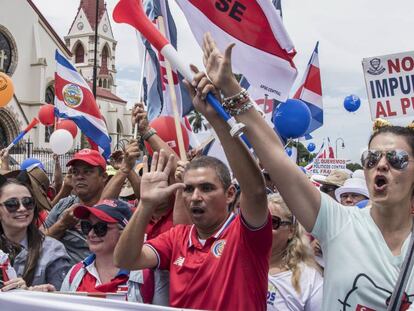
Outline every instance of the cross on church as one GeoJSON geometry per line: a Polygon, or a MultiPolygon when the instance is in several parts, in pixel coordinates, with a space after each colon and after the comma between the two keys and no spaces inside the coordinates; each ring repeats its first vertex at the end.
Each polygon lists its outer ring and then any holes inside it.
{"type": "Polygon", "coordinates": [[[8,57],[7,56],[4,50],[0,50],[0,71],[5,71],[4,65],[5,59],[6,61],[8,57]]]}

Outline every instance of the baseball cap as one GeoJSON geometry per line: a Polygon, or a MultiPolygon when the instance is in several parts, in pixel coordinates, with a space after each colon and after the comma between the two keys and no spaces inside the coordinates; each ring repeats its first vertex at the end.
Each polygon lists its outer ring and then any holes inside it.
{"type": "Polygon", "coordinates": [[[106,161],[104,158],[98,151],[90,149],[82,149],[74,155],[72,159],[68,162],[66,166],[71,166],[73,165],[75,161],[81,161],[93,166],[97,166],[102,168],[105,172],[106,168],[106,161]]]}
{"type": "Polygon", "coordinates": [[[77,218],[82,219],[87,219],[91,214],[95,216],[99,219],[107,223],[117,223],[124,227],[126,226],[128,222],[132,215],[131,207],[125,202],[117,199],[106,199],[99,202],[92,207],[81,205],[77,206],[74,210],[74,214],[77,218]]]}

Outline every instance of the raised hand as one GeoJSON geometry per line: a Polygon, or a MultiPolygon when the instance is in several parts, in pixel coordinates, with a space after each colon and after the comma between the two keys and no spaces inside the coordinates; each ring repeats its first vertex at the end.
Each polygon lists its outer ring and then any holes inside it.
{"type": "Polygon", "coordinates": [[[139,156],[140,152],[138,144],[139,143],[135,140],[131,140],[127,146],[123,154],[122,161],[119,169],[125,173],[129,173],[135,167],[136,161],[139,156]]]}
{"type": "Polygon", "coordinates": [[[211,92],[217,97],[215,98],[220,98],[217,90],[204,72],[200,72],[195,65],[191,65],[191,70],[195,73],[191,85],[188,81],[184,81],[192,99],[195,109],[204,115],[208,119],[211,117],[217,116],[217,112],[215,110],[211,105],[206,102],[206,97],[209,92],[211,92]]]}
{"type": "Polygon", "coordinates": [[[220,89],[226,97],[231,96],[233,92],[237,93],[238,91],[233,91],[233,88],[238,89],[238,83],[232,71],[231,56],[233,47],[236,45],[232,44],[228,46],[223,55],[218,49],[215,42],[210,33],[206,33],[203,40],[203,62],[206,69],[207,74],[209,78],[216,88],[220,89]]]}
{"type": "Polygon", "coordinates": [[[165,200],[173,194],[177,190],[186,186],[181,183],[176,183],[169,186],[168,181],[169,175],[174,164],[174,156],[170,155],[168,159],[163,149],[161,149],[160,153],[154,152],[151,164],[149,168],[147,156],[145,156],[143,161],[144,165],[143,170],[143,174],[141,180],[141,202],[144,207],[154,209],[165,202],[165,200]]]}
{"type": "Polygon", "coordinates": [[[175,181],[178,182],[183,182],[183,177],[185,169],[189,162],[190,161],[178,161],[177,163],[177,167],[175,173],[175,181]]]}
{"type": "Polygon", "coordinates": [[[147,115],[147,113],[144,108],[144,104],[142,102],[140,103],[135,104],[134,108],[132,112],[132,122],[133,126],[136,122],[138,125],[138,131],[141,136],[143,136],[150,129],[148,120],[147,115]]]}

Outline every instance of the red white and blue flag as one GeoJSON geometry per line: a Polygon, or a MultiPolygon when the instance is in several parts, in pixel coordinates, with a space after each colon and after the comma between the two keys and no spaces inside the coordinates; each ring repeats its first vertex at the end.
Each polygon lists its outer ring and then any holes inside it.
{"type": "Polygon", "coordinates": [[[107,128],[93,94],[89,86],[82,76],[77,71],[73,65],[56,49],[55,58],[57,65],[55,76],[55,114],[61,118],[73,120],[83,133],[92,141],[97,145],[99,151],[107,159],[111,152],[111,140],[108,134],[107,128]]]}
{"type": "Polygon", "coordinates": [[[232,63],[235,72],[242,73],[250,85],[249,92],[252,99],[263,99],[266,93],[270,99],[276,99],[283,102],[287,99],[291,88],[297,75],[297,71],[293,62],[293,58],[296,53],[288,34],[283,25],[279,12],[270,0],[240,0],[236,1],[196,0],[176,0],[184,14],[196,39],[201,47],[203,40],[203,36],[207,31],[211,33],[221,52],[231,43],[236,43],[233,52],[232,63]]]}
{"type": "MultiPolygon", "coordinates": [[[[172,99],[168,85],[166,68],[165,63],[165,58],[143,37],[144,45],[147,51],[147,55],[145,75],[146,90],[145,97],[148,108],[148,113],[149,121],[162,115],[166,115],[173,116],[172,99]]],[[[168,5],[168,1],[150,0],[145,0],[143,5],[146,15],[155,23],[158,17],[162,16],[164,20],[165,35],[169,42],[176,48],[177,46],[177,32],[175,23],[172,16],[168,5]]],[[[193,108],[191,99],[187,90],[181,82],[183,78],[178,72],[172,71],[178,112],[180,116],[186,116],[193,108]]]]}
{"type": "Polygon", "coordinates": [[[301,84],[295,94],[293,98],[302,100],[306,103],[309,108],[311,112],[311,122],[305,136],[309,134],[323,125],[323,113],[322,90],[320,70],[319,66],[318,47],[319,42],[317,42],[309,62],[301,84]]]}
{"type": "Polygon", "coordinates": [[[329,136],[327,139],[328,142],[325,146],[325,141],[324,141],[317,154],[314,158],[309,164],[305,166],[306,171],[311,172],[312,172],[313,168],[313,163],[315,159],[318,159],[335,158],[335,156],[333,148],[331,145],[329,136]]]}

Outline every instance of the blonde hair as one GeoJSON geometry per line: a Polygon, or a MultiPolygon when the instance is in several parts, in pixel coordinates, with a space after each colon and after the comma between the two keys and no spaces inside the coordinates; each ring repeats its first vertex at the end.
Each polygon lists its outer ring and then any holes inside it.
{"type": "Polygon", "coordinates": [[[300,264],[305,264],[316,269],[321,273],[321,270],[318,264],[316,263],[314,255],[307,236],[305,235],[305,231],[292,214],[280,194],[272,194],[268,196],[268,203],[274,204],[281,208],[283,216],[292,221],[293,237],[289,240],[283,255],[283,259],[285,263],[285,269],[292,271],[292,275],[291,282],[297,293],[301,293],[300,283],[301,271],[300,264]]]}

